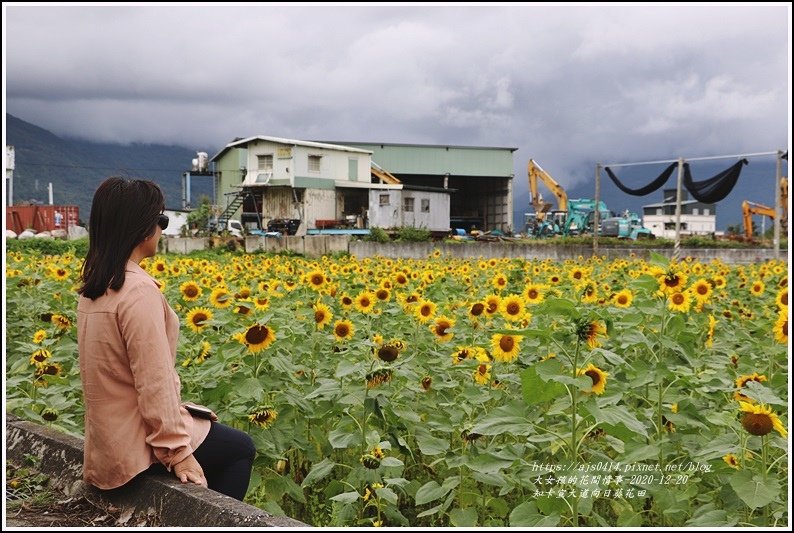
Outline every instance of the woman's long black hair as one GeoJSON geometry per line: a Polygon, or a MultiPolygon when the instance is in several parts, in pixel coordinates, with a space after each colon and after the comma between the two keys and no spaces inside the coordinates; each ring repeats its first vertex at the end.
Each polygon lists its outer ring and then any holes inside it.
{"type": "Polygon", "coordinates": [[[125,266],[135,247],[154,233],[160,213],[164,210],[164,197],[161,190],[157,184],[148,180],[129,180],[118,177],[109,177],[99,186],[94,195],[89,221],[89,248],[82,268],[81,277],[83,284],[78,291],[82,295],[93,300],[105,294],[108,289],[119,290],[125,281],[125,266]]]}

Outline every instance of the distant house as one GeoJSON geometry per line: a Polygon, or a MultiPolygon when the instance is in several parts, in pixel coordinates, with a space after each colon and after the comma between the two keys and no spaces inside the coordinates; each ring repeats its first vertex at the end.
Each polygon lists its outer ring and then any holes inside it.
{"type": "Polygon", "coordinates": [[[270,222],[287,220],[296,223],[298,235],[326,228],[344,226],[351,228],[415,226],[437,231],[449,231],[449,191],[427,187],[406,187],[385,169],[373,164],[370,150],[334,144],[264,136],[255,136],[232,141],[210,160],[215,164],[216,188],[216,202],[222,211],[219,215],[220,222],[239,216],[245,226],[266,228],[270,222]]]}
{"type": "MultiPolygon", "coordinates": [[[[688,199],[688,192],[683,188],[682,193],[680,228],[681,233],[687,235],[710,235],[716,232],[716,204],[710,204],[688,199]]],[[[665,189],[663,193],[664,202],[659,203],[643,205],[643,225],[652,231],[656,237],[667,238],[671,239],[675,238],[676,209],[676,189],[665,189]]]]}

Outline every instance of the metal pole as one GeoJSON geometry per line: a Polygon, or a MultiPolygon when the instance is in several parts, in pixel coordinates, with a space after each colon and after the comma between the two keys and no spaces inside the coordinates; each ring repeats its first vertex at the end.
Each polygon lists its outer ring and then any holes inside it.
{"type": "Polygon", "coordinates": [[[783,153],[783,150],[778,150],[776,160],[775,187],[775,217],[773,222],[774,226],[773,241],[774,255],[775,259],[779,259],[780,249],[780,235],[782,211],[780,183],[782,176],[782,165],[781,161],[783,153]]]}
{"type": "Polygon", "coordinates": [[[681,213],[682,191],[683,168],[684,162],[684,158],[679,158],[678,163],[677,189],[676,196],[676,209],[675,232],[675,237],[673,259],[674,263],[678,261],[680,257],[680,223],[681,213]]]}
{"type": "Polygon", "coordinates": [[[593,242],[593,255],[598,254],[598,244],[599,222],[599,212],[600,190],[600,175],[601,165],[597,163],[596,165],[595,180],[595,208],[594,219],[593,242]]]}

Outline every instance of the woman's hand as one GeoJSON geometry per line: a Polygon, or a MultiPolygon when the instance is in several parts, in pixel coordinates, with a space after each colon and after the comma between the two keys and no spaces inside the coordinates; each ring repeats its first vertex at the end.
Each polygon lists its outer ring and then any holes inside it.
{"type": "Polygon", "coordinates": [[[174,465],[173,470],[177,478],[183,483],[191,482],[202,486],[206,488],[208,485],[201,466],[192,454],[180,462],[174,465]]]}

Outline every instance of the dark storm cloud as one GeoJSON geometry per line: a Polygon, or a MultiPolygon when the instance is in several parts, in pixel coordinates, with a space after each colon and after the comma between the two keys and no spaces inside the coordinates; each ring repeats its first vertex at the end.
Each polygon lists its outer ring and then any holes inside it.
{"type": "MultiPolygon", "coordinates": [[[[62,7],[5,5],[7,112],[61,135],[116,142],[153,142],[182,145],[214,153],[237,136],[267,135],[307,139],[502,146],[515,146],[516,176],[523,176],[527,158],[536,158],[565,185],[591,176],[594,161],[622,161],[776,150],[788,146],[790,86],[790,4],[760,5],[587,7],[514,5],[502,6],[191,6],[62,7]]],[[[525,180],[518,180],[515,187],[526,190],[525,180]]]]}

